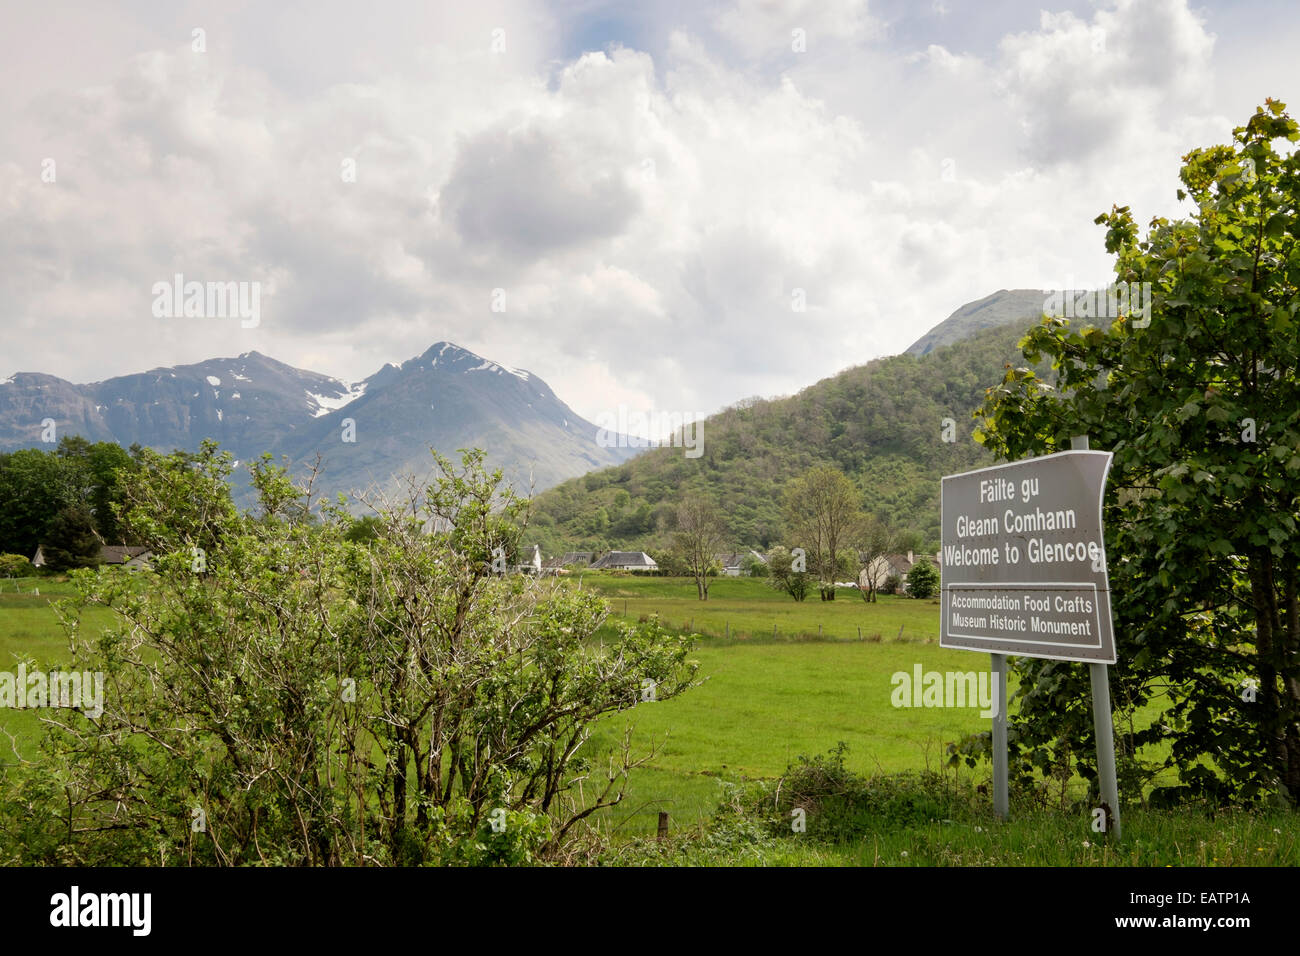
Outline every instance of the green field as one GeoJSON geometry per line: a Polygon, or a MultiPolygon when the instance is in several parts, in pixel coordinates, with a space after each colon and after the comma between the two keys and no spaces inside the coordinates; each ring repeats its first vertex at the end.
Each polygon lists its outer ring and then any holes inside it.
{"type": "Polygon", "coordinates": [[[778,776],[797,755],[822,753],[842,741],[849,745],[848,766],[860,772],[937,768],[946,758],[946,744],[989,725],[975,710],[893,708],[891,676],[898,671],[987,669],[987,656],[938,647],[938,602],[886,596],[869,605],[853,591],[842,591],[833,603],[812,598],[799,603],[754,579],[722,578],[711,585],[708,602],[699,602],[692,581],[586,575],[582,585],[598,589],[609,601],[614,618],[632,621],[657,613],[665,624],[701,635],[694,655],[705,683],[674,700],[642,704],[607,721],[594,733],[590,746],[595,753],[608,753],[627,724],[634,724],[637,742],[663,746],[651,767],[637,771],[627,802],[610,814],[616,826],[636,833],[653,832],[659,810],[667,810],[675,820],[688,825],[711,813],[718,803],[721,781],[778,776]]]}
{"type": "MultiPolygon", "coordinates": [[[[1156,865],[1300,862],[1300,840],[1294,814],[1202,816],[1125,808],[1126,839],[1118,849],[1097,842],[1082,814],[1027,813],[1000,827],[981,800],[969,819],[931,820],[922,825],[884,830],[861,842],[840,847],[788,839],[760,850],[745,845],[704,856],[690,834],[702,835],[725,795],[725,784],[779,777],[798,756],[827,753],[841,741],[848,745],[845,767],[863,775],[941,769],[949,742],[989,726],[976,709],[895,708],[891,701],[894,672],[987,670],[987,656],[938,647],[938,601],[886,596],[868,605],[853,591],[842,591],[833,603],[812,597],[801,604],[753,579],[718,579],[701,603],[690,580],[587,575],[579,582],[608,599],[612,617],[593,639],[615,640],[615,624],[657,614],[666,625],[696,632],[701,684],[672,700],[643,703],[597,724],[583,752],[597,775],[631,724],[635,749],[659,748],[653,763],[634,771],[626,800],[596,821],[622,842],[631,840],[635,862],[711,862],[819,865],[1105,864],[1156,865]],[[660,810],[669,812],[674,839],[661,846],[642,841],[655,831],[660,810]]],[[[67,660],[67,645],[49,601],[73,595],[70,584],[28,578],[0,587],[0,670],[12,670],[20,656],[56,664],[67,660]]],[[[0,763],[14,760],[8,734],[24,749],[35,744],[40,720],[32,711],[1,710],[0,763]]],[[[89,631],[109,621],[109,611],[93,610],[81,625],[89,631]]],[[[962,769],[948,775],[980,783],[987,772],[962,769]]],[[[1081,780],[1071,790],[1082,795],[1081,780]]]]}

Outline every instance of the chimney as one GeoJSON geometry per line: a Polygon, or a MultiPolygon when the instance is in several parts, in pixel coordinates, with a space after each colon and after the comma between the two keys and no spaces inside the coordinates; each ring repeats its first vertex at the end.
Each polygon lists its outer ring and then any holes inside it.
{"type": "Polygon", "coordinates": [[[914,555],[912,550],[907,551],[907,558],[909,565],[914,564],[914,555]]]}

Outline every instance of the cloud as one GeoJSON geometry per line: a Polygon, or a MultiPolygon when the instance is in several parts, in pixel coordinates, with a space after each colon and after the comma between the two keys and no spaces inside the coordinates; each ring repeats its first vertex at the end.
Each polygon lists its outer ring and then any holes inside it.
{"type": "MultiPolygon", "coordinates": [[[[21,368],[81,380],[253,350],[354,380],[446,339],[541,376],[586,418],[621,403],[681,411],[710,411],[743,396],[792,392],[843,367],[901,350],[960,305],[997,289],[1105,280],[1109,266],[1093,216],[1119,201],[1142,216],[1173,214],[1178,158],[1194,145],[1225,140],[1240,116],[1225,117],[1217,76],[1232,71],[1236,110],[1243,62],[1221,63],[1209,22],[1177,0],[1125,1],[1027,20],[1001,12],[999,39],[980,49],[890,39],[930,28],[930,11],[906,30],[863,3],[741,2],[681,23],[661,13],[664,42],[655,54],[614,44],[573,58],[554,56],[567,16],[529,3],[488,4],[462,16],[403,6],[411,30],[389,26],[352,49],[340,7],[320,25],[281,15],[265,20],[257,42],[238,43],[240,21],[209,18],[209,53],[194,55],[178,22],[106,32],[124,50],[95,83],[32,75],[37,95],[0,122],[0,288],[4,375],[21,368]],[[261,326],[151,317],[151,284],[180,272],[193,279],[263,282],[261,326]],[[276,64],[276,43],[293,41],[298,69],[276,64]],[[58,182],[41,182],[41,158],[58,159],[58,182]],[[792,28],[807,30],[807,53],[789,51],[792,28]],[[489,47],[494,24],[507,31],[504,51],[489,47]],[[505,312],[492,310],[495,289],[504,290],[505,312]]],[[[48,59],[27,56],[22,69],[35,74],[48,59]]]]}
{"type": "Polygon", "coordinates": [[[480,135],[460,148],[453,172],[440,193],[440,210],[470,247],[494,246],[531,260],[545,255],[549,250],[566,248],[594,239],[619,235],[638,206],[636,195],[622,181],[620,168],[600,165],[601,155],[576,149],[561,135],[534,127],[521,130],[493,130],[480,135]]]}

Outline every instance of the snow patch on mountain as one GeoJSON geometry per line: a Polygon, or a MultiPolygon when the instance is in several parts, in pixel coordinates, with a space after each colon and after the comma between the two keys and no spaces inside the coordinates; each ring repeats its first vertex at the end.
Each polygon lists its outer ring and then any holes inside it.
{"type": "Polygon", "coordinates": [[[483,359],[481,364],[473,368],[467,370],[468,372],[481,371],[494,371],[499,373],[504,372],[508,373],[517,377],[526,382],[530,377],[528,372],[483,359]]]}
{"type": "Polygon", "coordinates": [[[351,403],[365,394],[367,387],[365,382],[352,384],[340,383],[345,389],[344,394],[337,396],[329,396],[308,391],[307,395],[310,401],[308,407],[312,409],[313,417],[318,418],[343,407],[351,403]]]}
{"type": "Polygon", "coordinates": [[[222,384],[221,379],[215,376],[209,375],[206,378],[207,383],[212,386],[219,386],[222,384]]]}

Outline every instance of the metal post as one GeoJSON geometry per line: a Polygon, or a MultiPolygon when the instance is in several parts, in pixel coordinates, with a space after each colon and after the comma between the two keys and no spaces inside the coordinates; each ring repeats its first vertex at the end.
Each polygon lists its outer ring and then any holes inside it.
{"type": "MultiPolygon", "coordinates": [[[[1114,734],[1108,676],[1108,665],[1104,663],[1089,663],[1089,669],[1093,707],[1094,729],[1097,753],[1100,797],[1108,810],[1106,822],[1107,831],[1119,839],[1121,835],[1121,822],[1114,748],[1114,734]]],[[[1071,438],[1071,447],[1075,450],[1087,450],[1089,446],[1089,436],[1084,435],[1071,438]]]]}
{"type": "Polygon", "coordinates": [[[993,798],[995,814],[1000,820],[1007,820],[1009,816],[1007,717],[1007,701],[1008,695],[1006,691],[1007,659],[1004,654],[991,654],[991,670],[995,686],[994,706],[998,709],[992,718],[993,798]]]}

